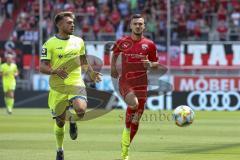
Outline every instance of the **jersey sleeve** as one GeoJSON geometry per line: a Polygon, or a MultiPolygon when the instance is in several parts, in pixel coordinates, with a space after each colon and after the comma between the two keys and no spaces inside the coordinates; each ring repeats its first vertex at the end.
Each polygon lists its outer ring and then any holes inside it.
{"type": "Polygon", "coordinates": [[[158,61],[157,54],[157,49],[155,44],[154,43],[150,46],[150,50],[148,56],[149,61],[156,62],[158,61]]]}
{"type": "Polygon", "coordinates": [[[80,47],[81,45],[80,51],[80,55],[85,55],[85,45],[83,40],[81,38],[80,47]]]}
{"type": "Polygon", "coordinates": [[[118,41],[116,41],[112,49],[113,53],[113,55],[118,56],[119,55],[121,51],[119,47],[120,41],[119,39],[118,41]]]}
{"type": "Polygon", "coordinates": [[[51,52],[50,44],[47,42],[42,46],[41,56],[40,59],[43,60],[51,60],[52,53],[51,52]]]}
{"type": "Polygon", "coordinates": [[[3,74],[4,70],[5,63],[4,63],[0,65],[0,72],[2,72],[3,74]]]}

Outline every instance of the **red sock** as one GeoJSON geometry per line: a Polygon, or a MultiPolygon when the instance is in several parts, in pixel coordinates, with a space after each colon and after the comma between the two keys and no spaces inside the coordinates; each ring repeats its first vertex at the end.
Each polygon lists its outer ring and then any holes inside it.
{"type": "Polygon", "coordinates": [[[140,119],[141,121],[141,117],[142,115],[144,110],[144,106],[146,101],[145,99],[139,99],[139,107],[138,105],[137,111],[136,111],[134,116],[136,116],[135,121],[133,120],[131,124],[130,135],[130,141],[132,141],[138,130],[140,119]],[[138,120],[136,122],[136,119],[138,120]]]}
{"type": "Polygon", "coordinates": [[[131,123],[130,137],[130,141],[131,143],[138,130],[139,123],[131,123]]]}
{"type": "Polygon", "coordinates": [[[125,122],[126,128],[130,128],[133,115],[135,112],[135,110],[133,110],[128,106],[126,111],[125,122]]]}

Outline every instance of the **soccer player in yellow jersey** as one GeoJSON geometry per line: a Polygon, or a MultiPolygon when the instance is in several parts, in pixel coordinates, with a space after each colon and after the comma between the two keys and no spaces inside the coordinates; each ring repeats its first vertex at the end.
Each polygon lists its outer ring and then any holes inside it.
{"type": "Polygon", "coordinates": [[[12,114],[12,110],[14,105],[14,91],[16,87],[16,81],[15,77],[18,75],[18,71],[17,66],[14,62],[13,58],[14,56],[10,54],[7,54],[6,57],[6,63],[3,63],[0,68],[0,74],[2,77],[2,81],[4,94],[4,98],[7,109],[7,113],[10,114],[12,114]]]}
{"type": "MultiPolygon", "coordinates": [[[[78,118],[80,119],[84,116],[87,105],[87,99],[86,95],[85,86],[81,74],[81,68],[87,71],[89,75],[94,82],[98,82],[101,81],[101,73],[93,71],[92,67],[88,63],[85,53],[84,41],[80,38],[73,35],[74,29],[74,21],[75,17],[72,12],[59,12],[55,17],[54,22],[58,30],[57,34],[46,41],[42,48],[41,62],[40,65],[40,72],[50,75],[50,81],[49,79],[50,89],[48,103],[53,115],[53,118],[57,121],[54,125],[54,130],[56,138],[57,152],[56,160],[64,160],[63,147],[64,132],[66,117],[68,111],[68,106],[72,106],[78,118]]],[[[75,140],[77,137],[77,127],[76,122],[70,119],[70,131],[69,131],[71,139],[75,140]]]]}

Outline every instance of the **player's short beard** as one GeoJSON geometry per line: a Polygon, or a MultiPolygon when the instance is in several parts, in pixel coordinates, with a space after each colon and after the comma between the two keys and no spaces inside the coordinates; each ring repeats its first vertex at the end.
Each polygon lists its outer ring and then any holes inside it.
{"type": "Polygon", "coordinates": [[[139,33],[133,31],[133,35],[134,34],[137,36],[142,36],[143,32],[139,32],[139,33]]]}
{"type": "Polygon", "coordinates": [[[64,32],[68,34],[68,35],[72,35],[74,31],[70,31],[72,30],[64,32]]]}
{"type": "Polygon", "coordinates": [[[70,35],[72,35],[74,33],[70,31],[65,31],[65,34],[70,35]]]}

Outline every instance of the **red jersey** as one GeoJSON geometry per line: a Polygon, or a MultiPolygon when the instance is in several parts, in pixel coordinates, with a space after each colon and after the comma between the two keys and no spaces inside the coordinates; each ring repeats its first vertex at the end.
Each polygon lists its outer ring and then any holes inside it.
{"type": "Polygon", "coordinates": [[[121,58],[121,70],[119,82],[120,82],[120,86],[131,87],[133,88],[141,86],[146,86],[147,84],[147,73],[146,75],[147,70],[144,66],[142,60],[148,60],[152,62],[157,62],[158,60],[156,53],[157,53],[156,44],[155,46],[154,42],[144,37],[137,41],[135,41],[130,37],[132,36],[124,36],[115,43],[113,50],[113,54],[119,58],[121,58]]]}

